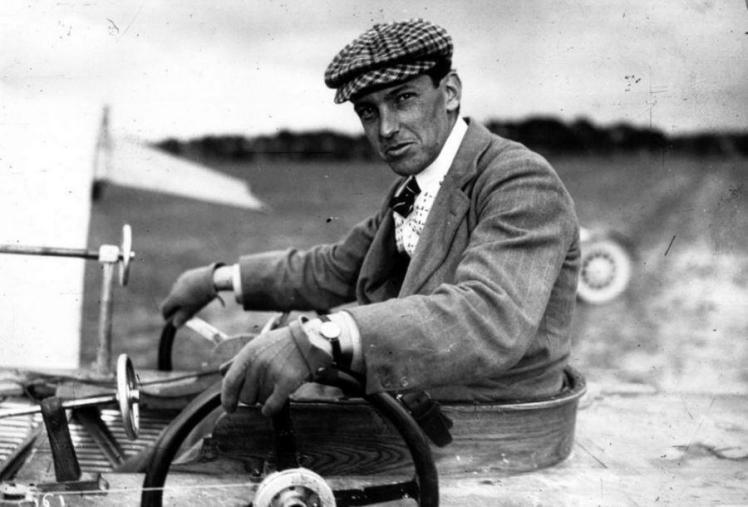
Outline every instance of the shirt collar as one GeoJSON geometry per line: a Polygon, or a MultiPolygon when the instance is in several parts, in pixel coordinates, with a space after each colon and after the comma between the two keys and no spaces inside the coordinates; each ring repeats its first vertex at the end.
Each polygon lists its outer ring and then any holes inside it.
{"type": "Polygon", "coordinates": [[[417,182],[421,190],[428,190],[433,189],[439,185],[450,168],[462,141],[467,131],[468,126],[464,119],[458,118],[442,148],[436,159],[422,171],[415,176],[417,182]]]}

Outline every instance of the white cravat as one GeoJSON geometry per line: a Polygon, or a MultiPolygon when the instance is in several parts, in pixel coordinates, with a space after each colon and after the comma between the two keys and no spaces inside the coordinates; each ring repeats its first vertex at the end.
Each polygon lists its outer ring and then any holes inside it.
{"type": "Polygon", "coordinates": [[[406,219],[397,213],[393,213],[395,224],[395,238],[398,251],[406,253],[411,257],[414,253],[421,233],[436,196],[457,152],[467,130],[467,123],[462,119],[458,119],[455,124],[439,154],[435,160],[422,171],[415,176],[416,181],[421,191],[415,199],[413,210],[406,219]]]}

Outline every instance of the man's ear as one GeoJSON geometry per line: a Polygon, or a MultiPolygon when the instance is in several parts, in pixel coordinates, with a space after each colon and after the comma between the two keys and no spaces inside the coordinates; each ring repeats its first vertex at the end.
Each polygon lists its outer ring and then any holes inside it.
{"type": "Polygon", "coordinates": [[[453,112],[459,110],[461,99],[461,81],[458,75],[455,71],[450,71],[443,79],[443,84],[445,92],[445,101],[447,112],[453,112]]]}

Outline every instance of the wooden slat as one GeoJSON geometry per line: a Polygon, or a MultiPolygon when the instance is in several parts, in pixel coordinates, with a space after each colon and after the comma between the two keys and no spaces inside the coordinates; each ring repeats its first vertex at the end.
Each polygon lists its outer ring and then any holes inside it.
{"type": "MultiPolygon", "coordinates": [[[[576,405],[575,401],[566,405],[530,410],[502,410],[502,405],[443,405],[443,412],[453,420],[453,442],[444,448],[431,447],[440,474],[482,473],[495,471],[510,473],[523,472],[549,466],[565,459],[572,449],[576,405]]],[[[353,474],[362,475],[400,473],[410,470],[410,456],[405,445],[386,420],[364,402],[345,403],[297,403],[292,406],[292,419],[303,464],[322,474],[353,474]]],[[[223,417],[216,425],[212,440],[219,453],[230,458],[252,461],[272,459],[272,431],[268,420],[255,407],[244,407],[232,415],[223,417]]]]}

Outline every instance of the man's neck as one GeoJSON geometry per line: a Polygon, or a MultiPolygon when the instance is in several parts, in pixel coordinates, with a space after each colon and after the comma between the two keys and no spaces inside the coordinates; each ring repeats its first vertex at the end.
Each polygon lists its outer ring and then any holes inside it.
{"type": "Polygon", "coordinates": [[[467,131],[467,123],[461,118],[457,118],[453,124],[449,134],[435,160],[415,176],[417,182],[422,189],[430,188],[442,180],[452,164],[464,136],[467,131]]]}

